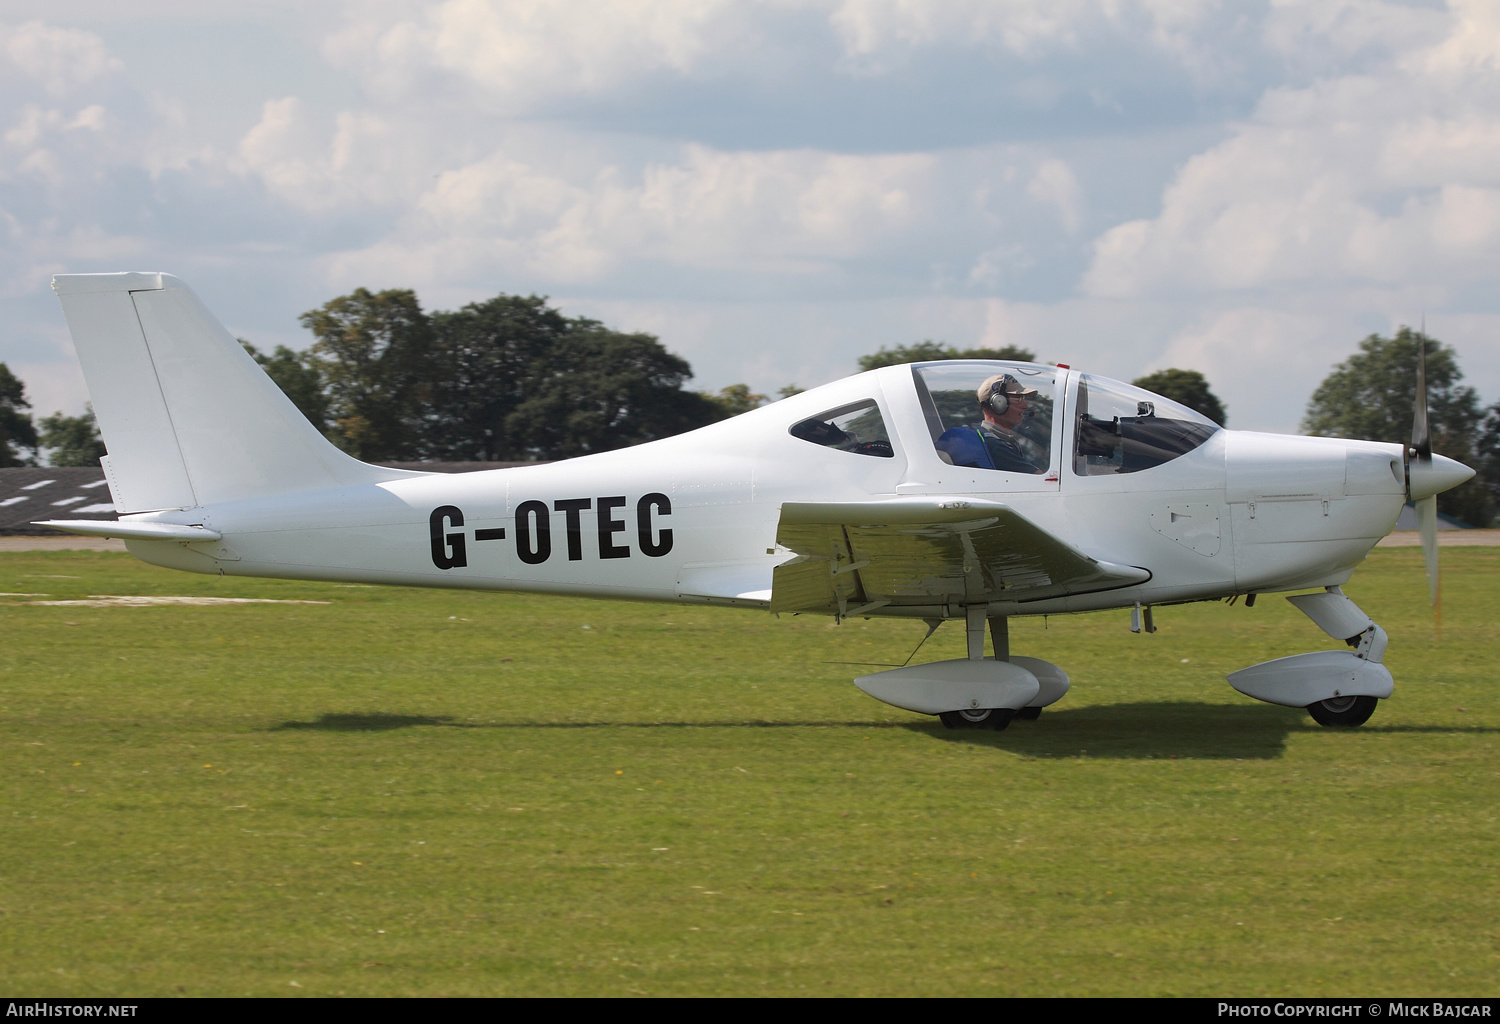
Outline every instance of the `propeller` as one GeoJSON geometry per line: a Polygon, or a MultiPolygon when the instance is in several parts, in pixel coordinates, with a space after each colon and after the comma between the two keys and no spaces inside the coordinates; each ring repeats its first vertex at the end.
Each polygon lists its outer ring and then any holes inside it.
{"type": "Polygon", "coordinates": [[[1451,458],[1433,454],[1428,410],[1424,329],[1417,337],[1419,342],[1412,439],[1405,451],[1407,497],[1415,506],[1430,596],[1437,628],[1441,630],[1441,604],[1437,523],[1437,495],[1471,479],[1476,471],[1451,458]]]}
{"type": "Polygon", "coordinates": [[[1407,483],[1408,497],[1413,499],[1417,518],[1431,603],[1439,633],[1441,628],[1441,606],[1440,573],[1437,531],[1437,492],[1414,498],[1412,483],[1414,460],[1419,478],[1431,477],[1433,462],[1426,387],[1425,358],[1425,333],[1418,335],[1419,346],[1413,426],[1411,444],[1407,451],[1407,483]]]}

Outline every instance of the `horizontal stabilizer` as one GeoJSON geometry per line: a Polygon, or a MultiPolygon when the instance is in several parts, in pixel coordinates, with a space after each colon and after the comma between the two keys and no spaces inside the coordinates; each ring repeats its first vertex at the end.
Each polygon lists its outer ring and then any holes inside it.
{"type": "Polygon", "coordinates": [[[47,527],[83,536],[130,539],[167,540],[187,542],[214,541],[222,539],[220,532],[198,526],[145,522],[84,520],[52,520],[31,523],[32,525],[47,527]]]}

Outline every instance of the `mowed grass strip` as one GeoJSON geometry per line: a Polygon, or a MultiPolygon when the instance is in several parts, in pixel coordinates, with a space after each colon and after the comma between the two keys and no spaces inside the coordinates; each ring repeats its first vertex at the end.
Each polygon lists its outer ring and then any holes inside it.
{"type": "MultiPolygon", "coordinates": [[[[1062,664],[1075,686],[1063,703],[1002,733],[958,732],[868,699],[849,683],[864,662],[900,663],[924,632],[918,623],[771,616],[751,611],[187,576],[105,552],[0,554],[1,592],[0,612],[0,988],[23,995],[791,995],[1493,995],[1500,968],[1500,712],[1496,699],[1500,550],[1447,549],[1442,638],[1427,611],[1419,550],[1376,550],[1346,590],[1389,631],[1397,693],[1363,729],[1338,732],[1232,692],[1222,675],[1260,660],[1334,645],[1282,599],[1158,609],[1155,636],[1130,635],[1124,611],[1013,622],[1013,649],[1062,664]],[[122,608],[31,604],[103,594],[244,597],[331,603],[122,608]]],[[[918,660],[962,656],[962,632],[950,623],[924,646],[918,660]]]]}

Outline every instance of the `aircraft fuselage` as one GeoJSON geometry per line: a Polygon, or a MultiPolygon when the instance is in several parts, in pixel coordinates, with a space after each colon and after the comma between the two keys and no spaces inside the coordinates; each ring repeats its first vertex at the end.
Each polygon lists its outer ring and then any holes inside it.
{"type": "MultiPolygon", "coordinates": [[[[934,449],[906,365],[851,377],[679,437],[551,464],[463,474],[415,474],[379,483],[265,496],[133,517],[150,521],[202,525],[222,535],[222,541],[189,542],[128,539],[132,554],[155,564],[204,573],[769,606],[772,569],[793,556],[775,543],[781,506],[787,502],[874,502],[912,497],[973,498],[1002,503],[1083,552],[1150,571],[1149,581],[1115,590],[995,604],[995,614],[1034,614],[1217,598],[1233,594],[1339,585],[1393,525],[1406,496],[1400,445],[1219,430],[1191,452],[1138,473],[1090,476],[1075,472],[1073,403],[1081,374],[1059,368],[1050,470],[1042,475],[1014,475],[950,465],[934,449]],[[809,443],[787,432],[798,421],[859,401],[875,401],[889,425],[893,455],[873,459],[809,443]]],[[[940,617],[964,614],[948,604],[890,604],[870,614],[940,617]]]]}

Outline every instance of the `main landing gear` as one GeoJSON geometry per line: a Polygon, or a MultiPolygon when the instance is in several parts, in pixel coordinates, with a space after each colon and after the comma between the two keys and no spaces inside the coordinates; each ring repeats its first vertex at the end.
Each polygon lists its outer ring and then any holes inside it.
{"type": "Polygon", "coordinates": [[[939,712],[938,717],[948,729],[989,729],[997,731],[1004,730],[1015,717],[1023,717],[1021,713],[1010,709],[993,708],[989,709],[967,710],[939,712]]]}
{"type": "Polygon", "coordinates": [[[987,617],[984,603],[966,607],[967,657],[875,673],[855,679],[856,685],[868,694],[894,706],[938,717],[947,728],[1004,730],[1014,719],[1035,720],[1043,707],[1060,699],[1069,689],[1069,678],[1060,668],[1040,659],[1009,655],[1008,620],[1003,616],[987,617]],[[994,657],[985,657],[986,625],[993,641],[994,657]]]}

